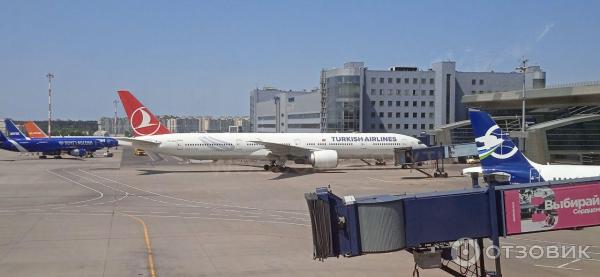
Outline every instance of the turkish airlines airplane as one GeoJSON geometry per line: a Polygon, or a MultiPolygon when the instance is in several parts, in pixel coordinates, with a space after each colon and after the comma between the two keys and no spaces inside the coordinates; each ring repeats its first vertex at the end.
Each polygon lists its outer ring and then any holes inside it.
{"type": "Polygon", "coordinates": [[[287,169],[286,161],[291,160],[298,164],[310,164],[313,168],[328,169],[337,167],[339,159],[373,159],[382,160],[394,157],[394,148],[409,147],[422,148],[426,146],[417,139],[406,135],[387,133],[171,133],[152,113],[148,108],[143,105],[128,91],[117,91],[123,105],[133,131],[133,138],[118,138],[124,141],[131,142],[134,148],[142,148],[146,151],[189,159],[206,160],[250,159],[269,161],[263,169],[279,172],[287,169]]]}
{"type": "Polygon", "coordinates": [[[481,163],[481,167],[472,167],[463,169],[463,174],[480,173],[486,174],[503,173],[510,175],[510,183],[526,183],[568,179],[600,176],[600,166],[580,165],[538,164],[528,159],[517,147],[506,132],[502,131],[489,114],[476,110],[470,110],[469,114],[481,163]]]}

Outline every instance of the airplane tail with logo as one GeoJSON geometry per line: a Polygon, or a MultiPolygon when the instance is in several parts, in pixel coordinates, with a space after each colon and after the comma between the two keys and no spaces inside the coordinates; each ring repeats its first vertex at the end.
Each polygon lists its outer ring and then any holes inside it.
{"type": "Polygon", "coordinates": [[[496,123],[488,113],[483,112],[476,110],[470,110],[469,113],[481,165],[484,173],[495,172],[503,172],[511,174],[511,182],[516,183],[527,183],[533,181],[543,181],[536,168],[536,164],[525,157],[510,138],[508,133],[504,132],[496,123]]]}
{"type": "Polygon", "coordinates": [[[5,126],[6,130],[8,133],[8,137],[11,139],[21,139],[23,140],[28,139],[16,126],[10,119],[5,119],[5,126]]]}
{"type": "Polygon", "coordinates": [[[129,120],[133,133],[133,137],[165,134],[170,134],[171,132],[164,126],[160,122],[154,114],[140,102],[139,102],[135,96],[128,91],[117,91],[129,120]]]}
{"type": "Polygon", "coordinates": [[[48,138],[48,137],[45,132],[40,129],[39,126],[32,121],[29,121],[24,124],[24,127],[27,133],[30,138],[48,138]]]}

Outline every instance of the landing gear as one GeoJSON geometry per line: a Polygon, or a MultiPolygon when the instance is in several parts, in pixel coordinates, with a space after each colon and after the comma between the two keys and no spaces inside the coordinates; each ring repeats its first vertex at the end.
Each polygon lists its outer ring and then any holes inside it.
{"type": "Polygon", "coordinates": [[[272,166],[271,171],[275,173],[283,172],[287,172],[289,169],[289,167],[287,167],[284,165],[277,165],[273,167],[272,166]]]}
{"type": "Polygon", "coordinates": [[[387,164],[386,163],[384,160],[378,159],[377,159],[375,163],[375,165],[379,166],[383,166],[387,164]]]}
{"type": "Polygon", "coordinates": [[[265,171],[269,171],[269,170],[275,173],[284,172],[289,170],[289,168],[285,166],[285,161],[271,161],[271,163],[269,164],[265,164],[263,168],[264,168],[265,171]]]}
{"type": "Polygon", "coordinates": [[[446,178],[448,177],[448,173],[446,172],[441,172],[438,171],[434,172],[434,177],[436,178],[441,177],[446,178]]]}

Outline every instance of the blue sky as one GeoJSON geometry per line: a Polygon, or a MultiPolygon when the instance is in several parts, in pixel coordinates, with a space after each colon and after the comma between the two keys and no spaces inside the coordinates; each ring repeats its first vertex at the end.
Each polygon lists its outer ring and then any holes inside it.
{"type": "Polygon", "coordinates": [[[455,60],[459,71],[491,70],[512,71],[521,56],[526,55],[532,63],[541,65],[547,72],[548,83],[600,80],[600,20],[597,14],[600,4],[592,1],[435,1],[294,1],[3,1],[0,19],[0,116],[18,119],[45,119],[47,112],[47,72],[54,72],[54,118],[89,119],[112,115],[116,89],[129,89],[157,114],[194,115],[244,115],[249,113],[248,94],[253,88],[267,85],[285,89],[309,89],[318,86],[320,68],[340,67],[345,61],[364,61],[372,69],[383,69],[393,65],[412,65],[427,69],[433,61],[455,60]]]}

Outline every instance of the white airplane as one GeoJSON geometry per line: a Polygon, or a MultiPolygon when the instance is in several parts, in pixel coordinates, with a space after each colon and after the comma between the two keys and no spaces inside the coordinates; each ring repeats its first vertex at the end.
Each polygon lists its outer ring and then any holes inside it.
{"type": "Polygon", "coordinates": [[[600,166],[576,165],[539,164],[531,161],[526,157],[522,153],[511,140],[507,133],[503,132],[489,114],[475,110],[471,110],[469,114],[481,163],[481,167],[473,167],[464,169],[463,174],[479,173],[490,174],[499,172],[511,175],[510,183],[525,183],[568,179],[600,176],[600,166]]]}
{"type": "Polygon", "coordinates": [[[337,167],[339,159],[373,159],[382,160],[394,157],[394,148],[409,147],[421,148],[426,146],[417,139],[406,135],[387,133],[172,133],[160,123],[158,119],[128,91],[117,91],[126,112],[133,132],[133,138],[120,138],[120,140],[131,142],[134,148],[141,148],[146,151],[188,159],[203,160],[217,160],[240,159],[265,160],[270,162],[263,169],[278,172],[288,169],[285,165],[286,161],[291,160],[298,164],[310,164],[313,168],[328,169],[337,167]]]}

